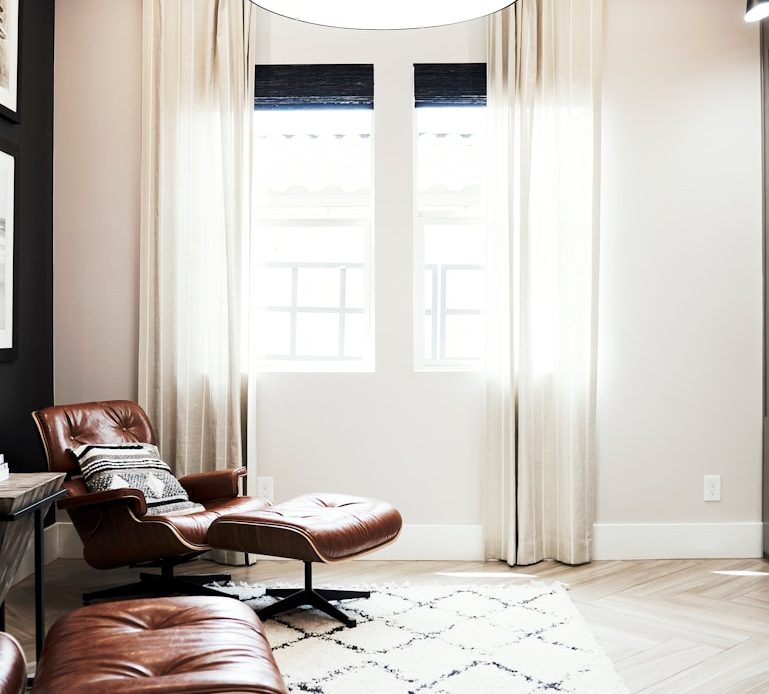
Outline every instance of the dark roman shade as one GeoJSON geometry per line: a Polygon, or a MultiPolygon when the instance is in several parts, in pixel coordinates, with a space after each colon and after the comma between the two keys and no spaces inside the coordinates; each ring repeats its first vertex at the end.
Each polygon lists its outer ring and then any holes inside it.
{"type": "MultiPolygon", "coordinates": [[[[254,104],[257,109],[338,108],[374,108],[374,79],[373,64],[321,64],[317,65],[257,65],[255,69],[255,86],[254,104]]],[[[486,104],[486,63],[437,63],[437,64],[414,64],[414,89],[416,106],[482,106],[486,104]]]]}
{"type": "Polygon", "coordinates": [[[416,107],[457,106],[486,106],[486,63],[439,63],[437,64],[414,64],[414,90],[416,107]]]}
{"type": "Polygon", "coordinates": [[[358,108],[373,109],[374,95],[373,64],[322,64],[320,65],[257,65],[255,69],[255,92],[254,101],[255,109],[339,108],[358,108]]]}

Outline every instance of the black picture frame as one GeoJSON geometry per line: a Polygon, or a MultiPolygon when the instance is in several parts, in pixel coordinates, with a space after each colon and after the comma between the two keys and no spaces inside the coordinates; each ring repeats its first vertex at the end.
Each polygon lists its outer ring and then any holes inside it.
{"type": "Polygon", "coordinates": [[[0,137],[0,252],[2,256],[0,260],[0,362],[9,362],[18,359],[18,331],[19,319],[18,310],[19,302],[18,289],[19,285],[18,268],[19,249],[18,236],[18,188],[16,184],[16,176],[19,149],[17,145],[0,137]]]}
{"type": "Polygon", "coordinates": [[[0,0],[0,7],[4,8],[4,13],[0,14],[0,55],[0,115],[15,123],[20,123],[20,68],[22,37],[22,12],[23,0],[0,0]],[[4,64],[7,71],[8,87],[2,85],[4,64]]]}

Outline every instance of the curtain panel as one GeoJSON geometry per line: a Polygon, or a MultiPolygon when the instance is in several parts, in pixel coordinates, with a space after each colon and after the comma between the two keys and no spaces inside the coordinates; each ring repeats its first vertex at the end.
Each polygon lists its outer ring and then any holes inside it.
{"type": "Polygon", "coordinates": [[[242,363],[241,316],[250,215],[254,32],[251,3],[234,0],[143,0],[143,141],[142,145],[139,400],[155,424],[163,456],[174,465],[178,475],[239,466],[243,461],[241,372],[245,370],[242,363]]]}
{"type": "Polygon", "coordinates": [[[486,557],[514,564],[530,564],[548,558],[576,565],[590,560],[594,496],[598,249],[599,160],[598,151],[601,26],[601,0],[520,0],[488,19],[488,99],[490,155],[489,170],[488,294],[485,427],[486,431],[484,524],[486,557]]]}

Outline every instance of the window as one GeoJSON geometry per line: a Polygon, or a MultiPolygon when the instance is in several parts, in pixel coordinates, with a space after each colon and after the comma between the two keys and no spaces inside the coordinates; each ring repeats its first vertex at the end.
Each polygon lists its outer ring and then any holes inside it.
{"type": "Polygon", "coordinates": [[[485,260],[485,213],[484,192],[486,168],[486,120],[485,105],[486,77],[484,64],[415,65],[416,147],[416,182],[415,278],[423,274],[424,282],[415,282],[415,364],[417,368],[473,368],[480,364],[484,354],[485,260]]]}
{"type": "Polygon", "coordinates": [[[255,347],[261,368],[367,370],[373,366],[372,308],[372,137],[373,71],[371,65],[257,66],[254,126],[254,207],[252,295],[255,347]]]}
{"type": "MultiPolygon", "coordinates": [[[[254,215],[251,266],[252,347],[263,370],[372,370],[374,365],[373,276],[373,65],[271,65],[257,66],[254,123],[254,215]]],[[[484,354],[485,276],[485,64],[418,64],[414,66],[414,100],[416,111],[414,253],[414,364],[417,369],[479,368],[484,354]]],[[[409,152],[414,132],[400,131],[393,121],[384,120],[383,140],[409,152]]],[[[412,259],[402,257],[402,265],[380,268],[385,273],[402,274],[412,259]]],[[[411,108],[407,90],[399,107],[411,108]]]]}

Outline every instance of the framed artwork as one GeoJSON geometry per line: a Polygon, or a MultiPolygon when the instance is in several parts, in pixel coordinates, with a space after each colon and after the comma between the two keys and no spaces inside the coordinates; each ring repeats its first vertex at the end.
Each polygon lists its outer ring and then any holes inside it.
{"type": "Polygon", "coordinates": [[[0,115],[19,123],[18,102],[18,86],[20,31],[20,4],[23,0],[0,0],[0,115]]]}
{"type": "Polygon", "coordinates": [[[0,361],[11,361],[17,358],[17,329],[16,302],[15,241],[15,147],[6,141],[0,140],[0,361]]]}

